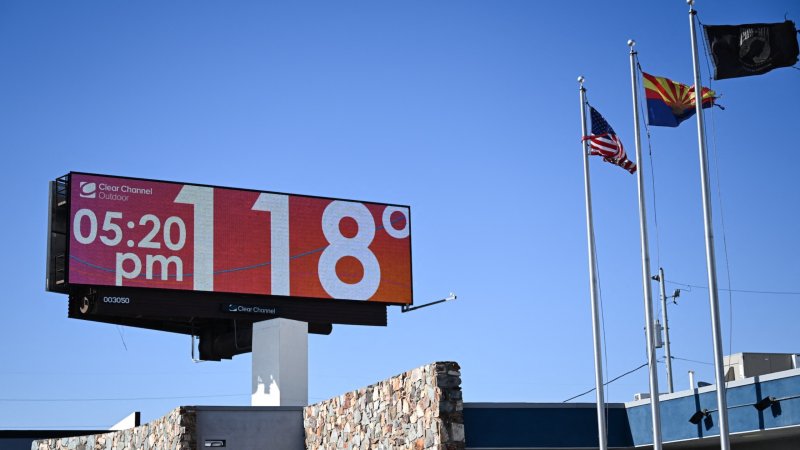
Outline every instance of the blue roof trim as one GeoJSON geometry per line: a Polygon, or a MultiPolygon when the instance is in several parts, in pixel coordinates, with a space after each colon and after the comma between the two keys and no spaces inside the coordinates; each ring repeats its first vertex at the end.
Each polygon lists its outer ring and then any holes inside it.
{"type": "MultiPolygon", "coordinates": [[[[800,371],[787,371],[788,375],[781,378],[771,377],[755,377],[729,386],[727,390],[729,429],[730,433],[741,433],[800,425],[800,371]],[[759,411],[752,405],[769,395],[781,401],[763,411],[759,411]]],[[[715,388],[711,387],[703,390],[688,391],[683,395],[659,402],[662,421],[662,436],[664,442],[679,441],[719,435],[717,405],[715,388]],[[691,415],[704,409],[711,411],[710,416],[696,425],[689,422],[691,415]]],[[[650,401],[626,408],[635,446],[652,444],[650,401]]]]}
{"type": "MultiPolygon", "coordinates": [[[[471,407],[465,404],[464,419],[467,448],[476,448],[565,447],[571,448],[582,447],[598,447],[597,420],[595,405],[589,404],[585,407],[572,404],[572,408],[567,408],[559,404],[548,406],[521,407],[517,406],[479,407],[471,407]]],[[[630,447],[633,443],[624,406],[607,408],[608,415],[609,443],[610,447],[630,447]]]]}
{"type": "MultiPolygon", "coordinates": [[[[464,410],[464,417],[467,448],[585,448],[598,446],[596,410],[594,403],[466,403],[464,410]]],[[[787,371],[730,383],[727,390],[729,424],[731,433],[744,433],[800,426],[800,369],[787,371]],[[760,412],[752,405],[769,395],[778,399],[778,403],[760,412]]],[[[662,437],[664,442],[687,441],[719,435],[715,387],[710,387],[661,396],[662,437]],[[709,418],[696,425],[689,422],[689,418],[696,412],[705,409],[713,411],[709,418]]],[[[652,444],[651,416],[649,400],[621,404],[609,404],[607,409],[608,417],[608,443],[610,447],[629,448],[652,444]]]]}

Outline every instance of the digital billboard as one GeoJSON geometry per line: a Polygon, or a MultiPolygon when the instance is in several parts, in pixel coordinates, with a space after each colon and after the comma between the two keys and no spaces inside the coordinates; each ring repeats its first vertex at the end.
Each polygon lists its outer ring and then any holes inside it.
{"type": "Polygon", "coordinates": [[[68,212],[67,284],[72,285],[128,287],[321,299],[354,300],[403,305],[412,304],[411,237],[410,208],[406,206],[119,177],[72,172],[68,177],[68,212]]]}

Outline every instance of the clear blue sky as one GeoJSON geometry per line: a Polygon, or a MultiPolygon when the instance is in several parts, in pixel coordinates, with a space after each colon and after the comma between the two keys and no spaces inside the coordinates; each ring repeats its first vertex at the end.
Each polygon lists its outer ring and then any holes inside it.
{"type": "MultiPolygon", "coordinates": [[[[692,71],[686,2],[665,2],[429,2],[7,1],[0,3],[0,128],[5,206],[1,222],[0,428],[106,427],[136,409],[149,421],[177,406],[192,404],[249,405],[250,356],[217,363],[191,363],[189,337],[68,319],[66,297],[43,291],[48,181],[72,170],[406,204],[412,207],[415,298],[418,304],[456,292],[460,300],[407,315],[390,308],[388,328],[336,326],[332,335],[310,337],[310,400],[316,402],[434,360],[457,360],[462,366],[465,401],[558,402],[593,387],[593,373],[577,76],[584,74],[590,101],[604,114],[632,154],[634,149],[627,39],[635,38],[644,70],[691,84],[692,71]],[[107,399],[80,402],[53,399],[107,399]]],[[[708,114],[720,286],[746,290],[800,292],[797,177],[800,166],[797,137],[800,71],[784,68],[762,76],[713,82],[726,110],[708,114]]],[[[635,177],[595,158],[591,161],[609,379],[646,361],[635,177]]],[[[669,281],[706,286],[695,120],[690,119],[677,129],[653,128],[651,139],[657,203],[652,202],[650,159],[643,161],[647,177],[653,271],[663,265],[669,281]]],[[[725,352],[800,352],[797,330],[800,294],[721,293],[725,352]]],[[[696,369],[699,380],[713,381],[711,336],[707,290],[694,287],[670,307],[674,356],[700,362],[675,361],[676,388],[687,389],[686,370],[696,369]]],[[[789,1],[699,1],[700,19],[710,24],[799,20],[800,3],[789,1]]],[[[648,389],[645,370],[611,384],[608,399],[623,402],[648,389]]]]}

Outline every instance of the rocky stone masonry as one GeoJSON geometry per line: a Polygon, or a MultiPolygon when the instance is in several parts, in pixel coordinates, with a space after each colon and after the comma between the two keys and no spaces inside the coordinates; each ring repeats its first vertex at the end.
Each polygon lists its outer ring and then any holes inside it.
{"type": "Polygon", "coordinates": [[[395,449],[428,450],[463,450],[465,446],[460,368],[456,362],[436,362],[410,371],[361,389],[304,408],[305,441],[307,450],[372,449],[384,450],[395,449]]]}
{"type": "Polygon", "coordinates": [[[125,430],[101,434],[66,438],[37,440],[33,442],[31,450],[196,450],[196,415],[194,409],[190,407],[180,407],[161,418],[141,426],[125,430]]]}

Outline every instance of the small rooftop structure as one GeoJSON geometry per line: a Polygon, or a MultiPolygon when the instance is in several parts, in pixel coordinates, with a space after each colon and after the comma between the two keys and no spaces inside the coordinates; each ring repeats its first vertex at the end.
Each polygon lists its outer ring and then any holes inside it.
{"type": "Polygon", "coordinates": [[[791,353],[755,353],[743,352],[730,355],[724,357],[725,373],[726,381],[734,381],[798,368],[798,358],[800,355],[791,353]]]}

